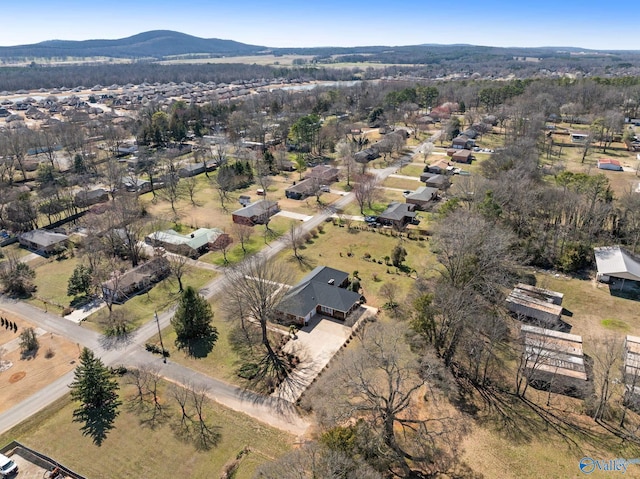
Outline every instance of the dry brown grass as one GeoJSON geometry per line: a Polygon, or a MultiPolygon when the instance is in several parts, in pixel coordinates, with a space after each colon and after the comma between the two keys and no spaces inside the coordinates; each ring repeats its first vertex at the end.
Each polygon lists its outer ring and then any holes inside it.
{"type": "MultiPolygon", "coordinates": [[[[0,413],[4,412],[27,398],[73,369],[80,352],[77,345],[51,333],[46,333],[38,337],[39,347],[37,355],[30,359],[21,359],[20,348],[2,354],[2,360],[12,362],[13,366],[0,373],[0,413]],[[51,358],[45,357],[48,349],[53,350],[54,354],[51,358]]],[[[0,326],[0,348],[4,347],[9,349],[9,341],[19,341],[19,335],[23,328],[34,327],[22,318],[0,310],[0,315],[17,323],[18,329],[16,334],[0,326]]]]}

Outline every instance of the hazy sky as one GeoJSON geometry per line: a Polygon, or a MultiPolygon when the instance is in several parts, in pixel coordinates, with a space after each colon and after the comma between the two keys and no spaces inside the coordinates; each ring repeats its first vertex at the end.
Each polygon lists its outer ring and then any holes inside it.
{"type": "Polygon", "coordinates": [[[82,1],[76,0],[0,0],[0,45],[28,44],[53,39],[73,40],[121,38],[145,31],[160,29],[174,30],[206,38],[219,38],[272,47],[387,45],[406,45],[426,43],[452,44],[457,43],[498,46],[571,46],[599,49],[640,49],[638,10],[627,1],[557,0],[520,1],[514,0],[451,1],[413,0],[400,1],[326,0],[313,1],[273,0],[269,1],[139,0],[82,1]]]}

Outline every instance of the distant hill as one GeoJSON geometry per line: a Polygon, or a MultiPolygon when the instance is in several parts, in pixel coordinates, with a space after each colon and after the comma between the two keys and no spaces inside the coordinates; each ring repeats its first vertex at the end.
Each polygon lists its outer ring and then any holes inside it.
{"type": "Polygon", "coordinates": [[[160,58],[177,55],[200,54],[206,54],[219,56],[228,55],[243,55],[256,53],[265,49],[265,47],[245,44],[229,40],[215,39],[205,39],[173,31],[159,30],[141,33],[127,38],[112,40],[97,40],[71,41],[53,40],[30,45],[23,45],[7,47],[0,47],[0,58],[19,58],[36,57],[40,58],[91,57],[99,56],[121,58],[141,58],[145,57],[160,58]]]}

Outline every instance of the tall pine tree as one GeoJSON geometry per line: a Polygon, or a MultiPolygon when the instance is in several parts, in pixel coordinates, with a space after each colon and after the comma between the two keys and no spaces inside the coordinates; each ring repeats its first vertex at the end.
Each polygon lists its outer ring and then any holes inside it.
{"type": "Polygon", "coordinates": [[[90,436],[95,444],[100,446],[106,437],[108,432],[115,427],[114,422],[119,413],[118,408],[122,403],[119,398],[118,393],[119,386],[109,370],[104,365],[100,359],[95,357],[91,350],[83,348],[80,358],[80,364],[76,367],[74,379],[70,386],[72,399],[80,403],[79,407],[73,411],[73,421],[83,423],[81,430],[84,436],[90,436]]]}
{"type": "Polygon", "coordinates": [[[218,336],[217,330],[211,323],[213,316],[210,304],[191,286],[187,286],[184,290],[180,299],[177,310],[171,321],[177,336],[175,342],[178,349],[185,350],[190,356],[200,356],[208,354],[211,350],[218,336]]]}

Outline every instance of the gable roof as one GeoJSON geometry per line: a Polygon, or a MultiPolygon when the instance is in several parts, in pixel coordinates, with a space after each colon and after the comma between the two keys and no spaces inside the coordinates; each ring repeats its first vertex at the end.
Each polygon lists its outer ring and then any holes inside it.
{"type": "Polygon", "coordinates": [[[301,194],[312,195],[316,192],[318,185],[317,179],[312,178],[308,178],[298,182],[294,185],[289,186],[285,191],[288,192],[292,192],[301,194]]]}
{"type": "Polygon", "coordinates": [[[640,258],[635,257],[630,253],[619,246],[608,246],[604,247],[598,247],[594,248],[598,274],[629,280],[640,281],[640,258]]]}
{"type": "Polygon", "coordinates": [[[434,198],[438,191],[438,188],[428,187],[420,187],[410,194],[406,196],[406,200],[430,201],[434,198]]]}
{"type": "Polygon", "coordinates": [[[401,220],[407,217],[412,218],[416,216],[416,213],[412,211],[413,206],[405,203],[392,202],[388,207],[383,213],[379,215],[379,218],[390,220],[401,220]]]}
{"type": "Polygon", "coordinates": [[[233,212],[232,215],[240,216],[242,217],[251,218],[255,216],[260,216],[266,214],[268,214],[270,209],[277,205],[277,202],[269,200],[259,200],[248,205],[233,212]]]}

